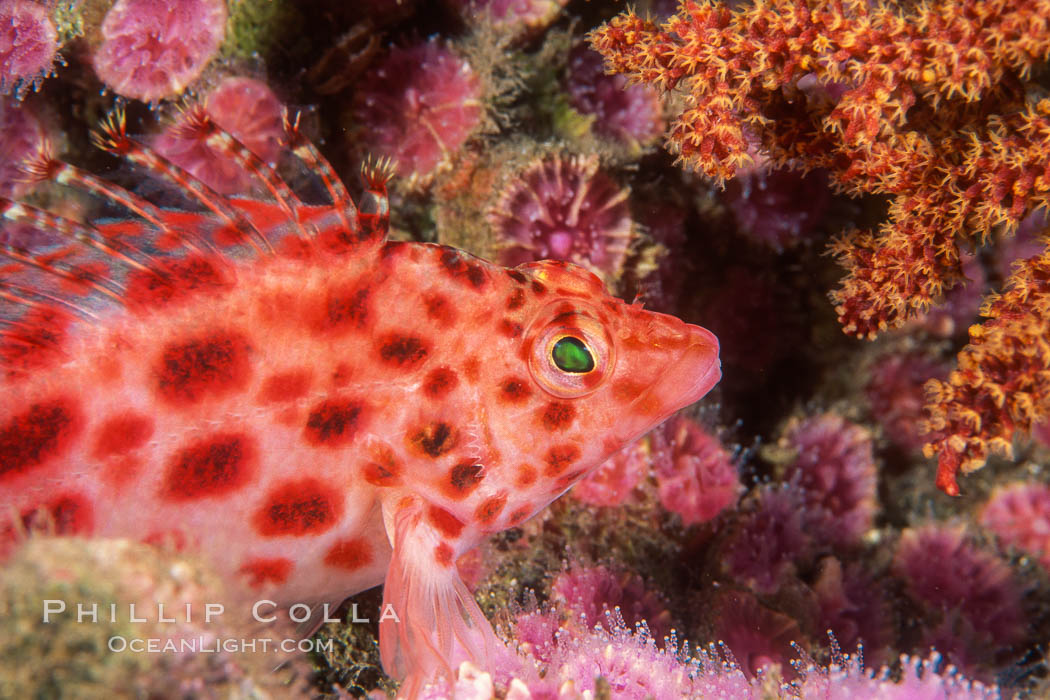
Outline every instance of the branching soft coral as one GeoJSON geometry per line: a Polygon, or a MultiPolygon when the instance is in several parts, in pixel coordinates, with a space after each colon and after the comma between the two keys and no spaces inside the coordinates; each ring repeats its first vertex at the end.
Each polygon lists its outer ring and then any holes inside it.
{"type": "Polygon", "coordinates": [[[989,319],[970,328],[970,343],[958,355],[958,369],[952,372],[947,381],[932,379],[926,385],[929,418],[927,424],[931,441],[924,449],[928,456],[938,455],[937,484],[951,494],[959,492],[954,476],[960,471],[966,473],[982,466],[990,452],[1011,456],[1011,439],[1016,429],[1026,431],[1046,417],[1050,401],[1050,255],[1049,251],[1018,263],[1005,291],[987,299],[981,313],[989,319]]]}
{"type": "MultiPolygon", "coordinates": [[[[591,45],[605,56],[609,70],[627,74],[632,80],[684,93],[685,107],[669,129],[668,144],[682,163],[722,183],[748,161],[749,134],[774,164],[803,171],[825,168],[834,187],[850,195],[875,194],[891,198],[887,218],[876,231],[849,231],[831,246],[848,273],[831,296],[845,332],[865,338],[898,326],[936,303],[946,290],[963,281],[959,248],[981,245],[997,227],[1009,233],[1029,211],[1050,205],[1050,99],[1039,99],[1040,87],[1028,81],[1031,71],[1050,56],[1050,0],[944,0],[901,7],[884,0],[837,2],[810,0],[760,0],[734,11],[720,2],[683,0],[677,14],[661,25],[626,12],[591,34],[591,45]]],[[[1038,360],[998,365],[999,379],[984,387],[984,375],[973,372],[952,392],[934,394],[931,448],[941,454],[940,486],[953,493],[955,469],[975,469],[985,459],[976,437],[1008,439],[1015,426],[1028,427],[1030,415],[991,399],[996,411],[976,401],[1004,386],[1037,384],[1050,365],[1038,360]],[[950,400],[956,408],[937,407],[950,400]]],[[[999,314],[975,334],[977,348],[964,350],[959,371],[965,373],[985,358],[1015,355],[1003,342],[1022,343],[1031,335],[999,314]]],[[[1041,314],[1015,285],[1014,311],[1032,320],[1041,314]]],[[[1028,413],[1045,413],[1040,394],[1028,413]]]]}

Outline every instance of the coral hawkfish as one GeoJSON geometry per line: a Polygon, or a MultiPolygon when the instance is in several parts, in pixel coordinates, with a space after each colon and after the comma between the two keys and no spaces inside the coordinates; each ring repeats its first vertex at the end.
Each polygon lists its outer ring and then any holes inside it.
{"type": "Polygon", "coordinates": [[[365,167],[360,205],[356,205],[329,165],[293,122],[286,125],[288,147],[322,184],[329,204],[305,204],[275,171],[210,120],[201,108],[191,108],[183,135],[200,139],[252,174],[263,196],[223,197],[128,135],[119,110],[104,121],[95,142],[165,182],[192,206],[171,210],[57,159],[45,148],[24,166],[29,176],[99,195],[124,215],[85,223],[10,201],[0,203],[4,218],[60,233],[65,244],[34,251],[7,247],[0,282],[3,311],[0,333],[0,537],[8,550],[32,524],[46,519],[58,533],[174,542],[207,556],[222,574],[279,602],[335,602],[385,581],[384,597],[399,617],[381,624],[382,662],[410,697],[428,680],[469,660],[486,667],[499,642],[457,572],[456,559],[490,534],[522,524],[614,453],[707,392],[720,378],[717,340],[709,331],[613,298],[593,274],[569,263],[537,262],[504,269],[447,246],[388,241],[387,168],[365,167]]]}

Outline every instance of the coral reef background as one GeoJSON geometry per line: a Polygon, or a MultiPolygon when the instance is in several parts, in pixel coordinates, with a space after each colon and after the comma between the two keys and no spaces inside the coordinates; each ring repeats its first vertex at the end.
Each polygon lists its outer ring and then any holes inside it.
{"type": "MultiPolygon", "coordinates": [[[[1045,643],[1050,637],[1050,367],[1046,198],[1050,188],[1050,5],[1006,0],[951,2],[641,2],[631,13],[619,2],[592,0],[316,0],[0,0],[0,195],[74,215],[93,205],[80,197],[29,185],[17,165],[45,141],[68,161],[133,186],[141,184],[90,145],[88,133],[115,100],[127,101],[129,129],[223,194],[251,194],[251,179],[205,144],[182,138],[180,105],[196,101],[262,160],[278,157],[283,109],[300,110],[302,125],[348,183],[369,157],[396,160],[391,207],[396,237],[451,244],[508,265],[549,256],[588,266],[621,296],[713,329],[721,342],[725,379],[700,408],[689,409],[610,461],[545,512],[462,558],[458,566],[486,612],[522,655],[491,673],[465,667],[454,684],[431,688],[432,697],[708,697],[825,697],[831,690],[905,698],[939,690],[946,697],[1050,695],[1045,643]]],[[[107,666],[104,654],[76,656],[72,637],[46,656],[39,640],[8,636],[0,671],[17,662],[20,693],[96,678],[168,675],[194,693],[220,695],[231,683],[280,695],[341,697],[394,690],[379,666],[374,624],[328,624],[316,633],[332,647],[295,664],[295,682],[273,678],[255,660],[232,660],[217,673],[199,658],[165,666],[107,666]]],[[[30,575],[53,577],[56,557],[69,561],[86,589],[135,566],[148,573],[142,588],[106,587],[106,597],[133,601],[164,585],[165,553],[66,542],[27,552],[4,572],[0,608],[14,625],[30,575]]],[[[46,247],[52,234],[3,221],[0,242],[18,248],[46,247]]],[[[340,613],[378,607],[374,591],[356,596],[340,613]]]]}

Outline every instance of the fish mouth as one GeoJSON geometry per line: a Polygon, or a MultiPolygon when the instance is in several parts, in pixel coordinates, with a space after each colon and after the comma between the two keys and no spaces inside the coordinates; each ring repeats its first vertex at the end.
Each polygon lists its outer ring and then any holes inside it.
{"type": "Polygon", "coordinates": [[[660,413],[654,417],[660,422],[679,410],[696,402],[710,391],[722,377],[718,340],[714,334],[699,326],[683,323],[674,330],[686,335],[682,347],[670,361],[659,377],[635,402],[640,406],[660,406],[660,413]]]}
{"type": "Polygon", "coordinates": [[[679,359],[672,367],[670,373],[681,378],[684,389],[679,395],[677,410],[696,402],[710,391],[721,378],[721,368],[718,339],[710,331],[698,326],[689,325],[690,343],[679,359]],[[692,374],[692,382],[688,379],[692,374]]]}

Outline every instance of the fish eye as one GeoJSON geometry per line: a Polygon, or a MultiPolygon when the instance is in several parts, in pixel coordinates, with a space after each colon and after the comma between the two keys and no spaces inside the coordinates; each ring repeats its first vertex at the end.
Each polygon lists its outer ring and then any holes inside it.
{"type": "Polygon", "coordinates": [[[612,374],[615,364],[614,344],[609,331],[599,320],[599,314],[587,304],[580,302],[570,305],[563,300],[554,303],[540,312],[530,325],[523,341],[527,352],[528,367],[533,380],[549,394],[561,398],[579,398],[595,392],[612,374]]]}
{"type": "Polygon", "coordinates": [[[574,336],[564,336],[559,338],[554,342],[551,352],[551,358],[555,366],[561,371],[574,374],[585,374],[594,370],[595,366],[594,357],[584,341],[574,336]]]}

